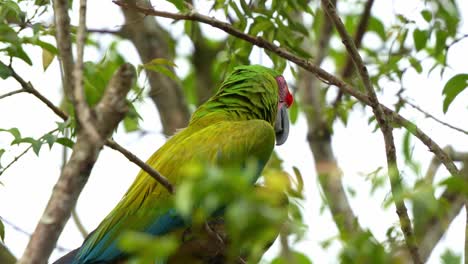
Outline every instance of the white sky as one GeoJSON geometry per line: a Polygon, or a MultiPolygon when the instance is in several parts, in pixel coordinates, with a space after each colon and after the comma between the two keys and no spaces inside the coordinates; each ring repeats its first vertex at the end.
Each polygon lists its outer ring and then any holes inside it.
{"type": "MultiPolygon", "coordinates": [[[[389,194],[389,185],[369,197],[370,184],[362,174],[371,172],[380,166],[385,166],[385,153],[382,137],[379,132],[373,133],[367,122],[371,112],[354,110],[346,127],[337,121],[334,127],[333,148],[344,174],[344,183],[356,191],[357,196],[349,198],[362,226],[370,228],[379,240],[385,240],[386,228],[399,222],[392,206],[385,211],[382,207],[383,201],[389,194]]],[[[10,168],[0,179],[0,216],[28,232],[32,232],[45,207],[54,184],[60,174],[61,148],[58,144],[50,150],[44,145],[38,158],[32,151],[10,168]]],[[[286,144],[276,148],[285,162],[285,166],[290,172],[292,166],[297,166],[304,177],[307,198],[304,204],[304,215],[309,228],[306,238],[295,247],[300,251],[306,252],[315,263],[337,263],[336,254],[341,246],[336,242],[325,251],[319,243],[338,234],[328,209],[323,213],[319,212],[322,203],[315,173],[312,155],[306,143],[306,122],[301,114],[297,123],[292,126],[290,136],[286,144]]],[[[78,202],[78,212],[87,230],[92,230],[114,206],[131,183],[140,168],[125,159],[121,154],[108,149],[104,149],[78,202]]],[[[466,61],[468,41],[464,40],[452,48],[449,57],[449,69],[442,80],[434,74],[428,77],[411,72],[406,75],[405,84],[409,88],[406,94],[415,100],[422,108],[452,124],[468,129],[467,108],[468,95],[466,91],[455,100],[445,116],[442,112],[442,89],[446,80],[457,73],[467,72],[466,61]]],[[[0,128],[18,127],[24,136],[38,137],[55,127],[55,121],[62,121],[30,94],[21,94],[0,100],[0,128]]],[[[164,143],[156,109],[148,99],[138,109],[143,118],[142,127],[151,133],[141,136],[137,133],[123,134],[121,128],[115,136],[116,140],[144,160],[164,143]]],[[[34,86],[56,104],[61,101],[58,64],[55,60],[45,73],[42,69],[40,50],[32,47],[27,49],[34,63],[32,67],[15,60],[14,67],[24,78],[32,82],[34,86]]],[[[406,110],[401,113],[412,120],[442,146],[449,144],[461,151],[468,150],[467,136],[442,126],[411,110],[406,110]]],[[[89,1],[88,18],[88,28],[101,28],[116,29],[124,22],[119,9],[109,1],[89,1]]],[[[463,212],[452,224],[448,232],[436,249],[429,263],[439,263],[439,257],[448,247],[460,255],[463,251],[465,217],[463,212]]],[[[376,1],[374,14],[385,21],[392,21],[390,10],[414,17],[418,15],[421,5],[417,0],[396,0],[392,1],[376,1]]],[[[30,237],[6,224],[6,243],[16,256],[20,256],[30,237]]],[[[71,249],[81,245],[82,239],[73,222],[69,221],[58,243],[62,247],[71,249]]],[[[2,159],[4,165],[23,150],[26,146],[10,147],[11,136],[0,132],[0,148],[8,149],[2,159]]],[[[413,139],[415,143],[414,158],[421,162],[424,171],[432,156],[424,145],[413,139]]],[[[400,88],[389,83],[381,100],[389,106],[396,101],[392,95],[400,88]]],[[[129,43],[119,46],[131,63],[138,64],[138,57],[133,47],[129,43]]],[[[0,94],[20,88],[11,78],[2,82],[0,94]]],[[[462,17],[468,17],[468,2],[459,0],[462,17]]],[[[406,181],[412,182],[416,179],[400,161],[400,169],[406,171],[406,181]]],[[[191,51],[185,44],[189,41],[182,38],[179,52],[186,54],[191,51]]],[[[86,54],[87,60],[97,60],[102,56],[93,51],[86,54]]],[[[402,131],[396,130],[396,145],[400,148],[402,131]]],[[[163,1],[155,1],[159,10],[168,7],[163,1]]],[[[216,36],[219,32],[207,26],[203,28],[216,36]]],[[[179,71],[184,73],[184,62],[178,59],[179,71]]],[[[180,23],[173,25],[173,32],[181,32],[180,23]]],[[[468,33],[468,25],[462,21],[462,33],[468,33]]],[[[65,252],[55,251],[51,260],[61,256],[65,252]]],[[[208,13],[208,7],[198,7],[201,13],[208,13]]],[[[101,40],[107,43],[111,37],[103,36],[101,40]]],[[[447,175],[446,170],[441,170],[439,177],[447,175]]],[[[166,25],[173,21],[163,20],[166,25]]],[[[76,16],[71,20],[76,22],[76,16]]]]}

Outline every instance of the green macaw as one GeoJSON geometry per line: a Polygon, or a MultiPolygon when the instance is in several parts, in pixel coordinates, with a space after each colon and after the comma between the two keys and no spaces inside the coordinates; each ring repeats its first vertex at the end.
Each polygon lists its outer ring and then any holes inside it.
{"type": "MultiPolygon", "coordinates": [[[[280,145],[286,141],[289,130],[289,121],[286,109],[292,104],[293,98],[282,75],[271,69],[258,65],[236,67],[221,85],[217,93],[194,112],[187,128],[177,133],[149,158],[148,163],[168,179],[176,188],[184,179],[183,164],[197,161],[218,166],[229,165],[243,166],[250,159],[256,159],[262,170],[271,155],[275,144],[280,145]]],[[[174,209],[167,206],[171,194],[155,180],[142,170],[119,203],[90,235],[86,239],[81,247],[71,252],[56,262],[79,264],[112,262],[125,256],[117,245],[118,236],[127,230],[145,232],[156,236],[165,234],[185,226],[184,220],[174,209]]]]}

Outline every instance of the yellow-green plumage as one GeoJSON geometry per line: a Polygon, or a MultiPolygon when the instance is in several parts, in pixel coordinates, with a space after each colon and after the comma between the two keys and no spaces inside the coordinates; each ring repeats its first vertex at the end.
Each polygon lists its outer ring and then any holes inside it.
{"type": "MultiPolygon", "coordinates": [[[[176,188],[179,183],[184,180],[184,164],[195,162],[217,165],[242,166],[250,158],[256,159],[263,166],[269,158],[274,147],[275,141],[274,125],[278,110],[279,95],[277,82],[275,78],[280,74],[262,66],[240,66],[223,83],[217,93],[198,109],[194,113],[187,128],[183,129],[170,139],[148,159],[148,163],[168,179],[176,188]]],[[[145,172],[141,171],[134,182],[118,204],[101,223],[95,231],[87,238],[78,252],[72,263],[92,263],[100,261],[108,261],[120,257],[122,253],[117,249],[116,242],[120,234],[126,230],[132,230],[146,232],[156,235],[164,234],[183,224],[173,209],[167,207],[166,201],[170,198],[171,194],[145,172]]]]}

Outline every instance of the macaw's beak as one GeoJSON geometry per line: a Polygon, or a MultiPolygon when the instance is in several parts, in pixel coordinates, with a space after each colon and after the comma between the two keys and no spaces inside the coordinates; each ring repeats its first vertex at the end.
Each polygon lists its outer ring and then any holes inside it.
{"type": "Polygon", "coordinates": [[[276,141],[276,145],[281,145],[287,140],[289,132],[289,118],[286,105],[281,105],[276,118],[275,125],[274,130],[275,128],[276,141]]]}

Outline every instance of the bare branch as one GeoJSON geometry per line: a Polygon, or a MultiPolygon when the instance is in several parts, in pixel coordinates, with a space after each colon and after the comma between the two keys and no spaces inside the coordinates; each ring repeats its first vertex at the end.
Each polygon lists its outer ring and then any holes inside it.
{"type": "Polygon", "coordinates": [[[53,1],[56,31],[56,40],[58,48],[59,54],[58,58],[59,58],[62,66],[63,72],[63,84],[64,90],[66,97],[70,102],[74,103],[73,90],[73,73],[74,63],[71,43],[70,19],[68,15],[68,0],[55,0],[53,1]]]}
{"type": "Polygon", "coordinates": [[[446,122],[441,120],[424,110],[420,107],[408,100],[404,100],[406,103],[426,116],[426,117],[430,118],[439,123],[452,129],[462,133],[466,135],[468,135],[468,131],[452,125],[446,122]]]}
{"type": "MultiPolygon", "coordinates": [[[[153,178],[164,186],[169,192],[173,193],[174,189],[167,179],[157,172],[157,171],[123,147],[116,142],[110,139],[106,139],[106,145],[111,148],[118,151],[126,157],[130,161],[134,163],[147,173],[153,178]]],[[[32,84],[26,81],[14,71],[14,69],[10,67],[12,73],[12,77],[18,81],[21,85],[23,89],[32,94],[45,104],[57,115],[65,121],[69,118],[67,114],[59,108],[57,107],[32,86],[32,84]]]]}
{"type": "Polygon", "coordinates": [[[15,163],[31,149],[32,149],[32,144],[28,147],[21,153],[17,156],[9,163],[3,168],[0,169],[0,175],[1,175],[15,163]]]}
{"type": "Polygon", "coordinates": [[[24,89],[19,89],[17,90],[16,90],[6,93],[2,95],[0,95],[0,99],[3,99],[10,96],[21,93],[26,92],[24,89]]]}
{"type": "Polygon", "coordinates": [[[78,131],[77,140],[74,146],[72,155],[62,171],[61,175],[54,188],[52,195],[46,208],[30,240],[22,257],[18,263],[46,263],[55,245],[58,238],[70,216],[71,212],[75,205],[79,195],[87,181],[92,169],[106,138],[111,134],[128,109],[126,99],[126,95],[130,89],[135,77],[135,70],[131,64],[124,64],[114,75],[109,84],[101,100],[95,108],[96,116],[96,122],[93,124],[99,132],[99,142],[92,142],[87,135],[82,131],[78,131]]]}
{"type": "Polygon", "coordinates": [[[149,165],[140,159],[132,153],[111,139],[107,139],[106,146],[118,151],[123,154],[126,158],[137,165],[143,170],[146,172],[153,178],[166,188],[169,192],[173,194],[175,191],[174,186],[172,186],[170,182],[163,176],[153,168],[149,165]]]}
{"type": "MultiPolygon", "coordinates": [[[[344,44],[357,69],[369,97],[371,106],[384,138],[386,151],[388,172],[390,179],[391,187],[393,196],[397,197],[402,191],[401,179],[399,174],[392,128],[379,102],[375,91],[373,87],[366,67],[351,37],[346,30],[344,25],[337,14],[334,6],[330,0],[322,0],[322,6],[334,24],[341,37],[344,44]]],[[[405,237],[405,241],[414,263],[418,264],[422,263],[418,250],[411,223],[404,200],[395,200],[396,211],[399,217],[401,228],[405,237]]]]}
{"type": "Polygon", "coordinates": [[[80,0],[79,13],[79,22],[77,32],[77,38],[76,42],[77,52],[77,57],[75,65],[74,63],[73,75],[74,79],[73,94],[74,101],[72,101],[76,110],[75,114],[79,123],[83,128],[90,138],[91,142],[97,142],[100,140],[99,135],[94,126],[92,125],[93,121],[91,110],[88,105],[85,98],[83,82],[83,62],[84,50],[86,35],[86,0],[80,0]]]}

